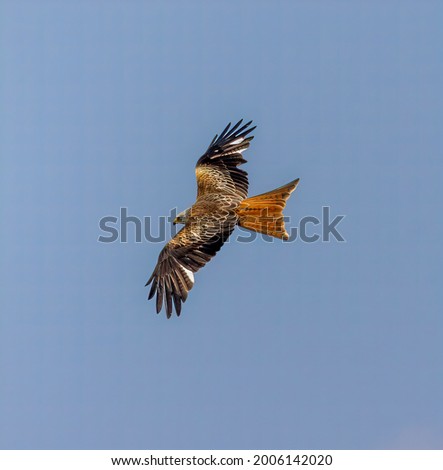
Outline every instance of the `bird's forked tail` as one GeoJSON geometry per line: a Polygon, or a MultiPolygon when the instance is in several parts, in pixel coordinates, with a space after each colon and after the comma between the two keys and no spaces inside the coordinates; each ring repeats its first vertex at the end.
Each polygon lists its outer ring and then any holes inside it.
{"type": "Polygon", "coordinates": [[[284,221],[283,210],[290,195],[298,185],[300,179],[296,179],[290,183],[266,193],[245,199],[240,204],[237,209],[238,218],[238,225],[244,228],[285,240],[287,240],[289,236],[285,229],[284,221]]]}

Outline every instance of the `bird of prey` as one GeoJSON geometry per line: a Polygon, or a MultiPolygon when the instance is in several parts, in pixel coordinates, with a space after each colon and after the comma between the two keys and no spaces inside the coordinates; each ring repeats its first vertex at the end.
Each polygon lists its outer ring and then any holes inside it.
{"type": "Polygon", "coordinates": [[[249,146],[253,138],[250,134],[256,127],[250,127],[252,121],[242,125],[243,119],[232,127],[230,122],[219,136],[215,136],[205,153],[199,159],[195,168],[197,183],[197,199],[191,207],[177,215],[174,224],[184,224],[183,228],[167,243],[160,253],[157,264],[146,285],[152,284],[148,298],[151,299],[156,294],[156,311],[160,312],[164,303],[167,318],[171,317],[174,305],[177,316],[181,314],[181,308],[194,284],[194,274],[215,256],[237,225],[244,228],[282,239],[289,239],[284,225],[283,210],[290,195],[297,186],[299,179],[266,193],[248,198],[248,181],[247,172],[238,167],[246,162],[242,154],[249,146]]]}

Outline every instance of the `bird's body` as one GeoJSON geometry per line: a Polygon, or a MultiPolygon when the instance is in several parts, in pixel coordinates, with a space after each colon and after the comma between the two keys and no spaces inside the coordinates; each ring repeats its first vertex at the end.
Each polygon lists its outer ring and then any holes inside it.
{"type": "Polygon", "coordinates": [[[175,223],[185,223],[184,227],[168,242],[160,253],[157,265],[146,285],[152,284],[149,299],[157,293],[156,307],[159,314],[164,302],[168,319],[171,315],[173,303],[178,316],[180,315],[181,307],[194,283],[194,274],[216,254],[237,225],[255,231],[283,239],[289,237],[285,231],[282,211],[290,194],[298,184],[298,179],[280,188],[251,198],[247,198],[248,190],[247,172],[237,167],[247,161],[242,158],[242,152],[247,149],[253,137],[248,135],[255,127],[248,129],[251,122],[241,126],[242,120],[232,128],[228,125],[218,138],[216,135],[204,155],[198,160],[196,168],[197,186],[197,199],[193,206],[177,216],[175,223]]]}

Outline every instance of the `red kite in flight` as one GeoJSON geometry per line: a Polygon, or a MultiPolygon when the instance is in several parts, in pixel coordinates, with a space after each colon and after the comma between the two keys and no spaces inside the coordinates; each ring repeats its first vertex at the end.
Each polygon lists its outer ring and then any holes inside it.
{"type": "Polygon", "coordinates": [[[178,317],[181,312],[181,308],[194,284],[194,274],[215,256],[237,225],[244,228],[282,239],[289,239],[284,225],[283,210],[290,195],[297,186],[299,179],[264,194],[248,198],[248,180],[247,173],[238,167],[246,162],[242,154],[249,146],[253,136],[248,136],[256,127],[250,127],[251,121],[241,126],[242,120],[232,127],[230,123],[220,135],[215,136],[205,153],[196,164],[197,198],[193,206],[179,214],[173,222],[185,225],[165,246],[160,253],[156,267],[146,285],[152,284],[149,294],[149,300],[156,294],[156,309],[159,314],[164,302],[167,318],[171,317],[173,303],[178,317]]]}

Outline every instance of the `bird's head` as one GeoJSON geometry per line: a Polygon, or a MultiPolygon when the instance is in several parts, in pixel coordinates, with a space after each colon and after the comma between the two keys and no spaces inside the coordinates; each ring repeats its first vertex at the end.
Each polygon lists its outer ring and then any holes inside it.
{"type": "Polygon", "coordinates": [[[173,223],[174,225],[179,224],[186,224],[190,215],[190,208],[189,208],[184,211],[178,214],[174,220],[173,223]]]}

